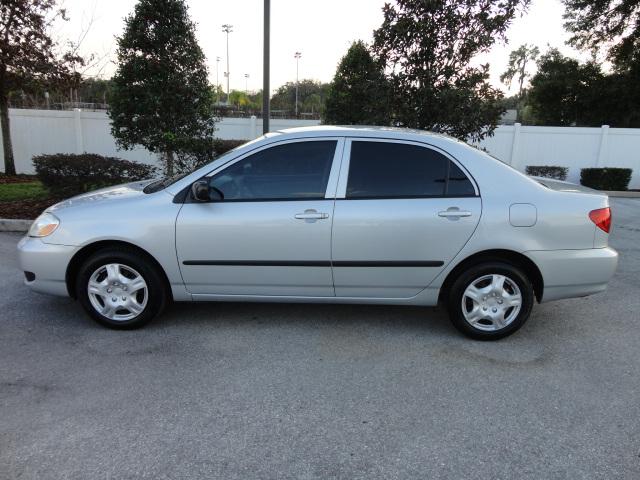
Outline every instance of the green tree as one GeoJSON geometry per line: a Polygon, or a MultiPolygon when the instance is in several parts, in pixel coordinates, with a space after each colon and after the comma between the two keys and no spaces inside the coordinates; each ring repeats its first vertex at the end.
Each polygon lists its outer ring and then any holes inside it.
{"type": "Polygon", "coordinates": [[[603,51],[608,59],[613,65],[614,72],[607,77],[606,87],[607,93],[604,99],[607,106],[608,125],[634,128],[640,125],[640,0],[563,0],[566,8],[565,19],[565,26],[573,34],[569,43],[579,48],[590,51],[595,55],[599,51],[603,51]]]}
{"type": "Polygon", "coordinates": [[[325,106],[324,106],[322,98],[319,93],[315,93],[308,96],[305,100],[302,105],[302,110],[305,112],[309,112],[312,114],[317,114],[324,113],[325,106]]]}
{"type": "Polygon", "coordinates": [[[489,84],[489,65],[473,66],[472,61],[476,55],[487,51],[498,40],[504,40],[506,31],[515,16],[528,5],[529,0],[446,0],[436,1],[414,0],[398,0],[393,4],[387,3],[383,9],[384,19],[382,26],[374,32],[374,53],[384,61],[391,74],[394,102],[395,122],[407,127],[435,130],[463,139],[479,140],[492,133],[503,110],[499,102],[502,93],[489,84]]]}
{"type": "MultiPolygon", "coordinates": [[[[279,87],[271,99],[271,105],[273,110],[280,110],[288,112],[295,112],[295,100],[296,82],[288,82],[279,87]]],[[[298,96],[299,106],[304,106],[310,96],[317,95],[321,98],[321,103],[324,103],[327,93],[328,85],[311,79],[304,79],[299,81],[298,96]]]]}
{"type": "Polygon", "coordinates": [[[208,78],[204,55],[195,38],[195,24],[190,20],[184,0],[140,0],[135,7],[134,13],[126,18],[124,34],[118,40],[118,67],[113,79],[113,89],[110,102],[111,131],[120,147],[128,150],[139,144],[151,151],[161,154],[167,175],[173,175],[175,155],[188,153],[211,141],[215,127],[214,100],[208,78]]]}
{"type": "Polygon", "coordinates": [[[640,0],[563,0],[566,10],[565,17],[565,27],[573,34],[568,43],[582,49],[596,51],[604,48],[610,61],[620,68],[640,60],[640,0]]]}
{"type": "Polygon", "coordinates": [[[111,94],[112,86],[112,81],[109,79],[102,79],[86,78],[81,80],[78,89],[78,98],[80,102],[93,103],[108,103],[111,94]]]}
{"type": "Polygon", "coordinates": [[[509,88],[514,78],[518,81],[518,97],[522,97],[523,92],[524,82],[530,75],[528,69],[529,66],[535,62],[540,53],[538,47],[524,44],[519,47],[510,53],[507,69],[500,77],[500,80],[509,88]]]}
{"type": "Polygon", "coordinates": [[[592,62],[581,64],[576,60],[564,56],[556,49],[552,49],[541,57],[538,63],[538,71],[531,81],[531,86],[528,93],[528,100],[536,124],[555,126],[599,126],[607,122],[607,118],[611,119],[606,106],[607,98],[605,77],[602,72],[600,66],[592,62]]]}
{"type": "Polygon", "coordinates": [[[352,44],[339,64],[335,75],[328,91],[323,119],[325,123],[349,125],[390,125],[389,94],[389,85],[384,73],[384,66],[373,58],[367,46],[361,40],[352,44]]]}
{"type": "Polygon", "coordinates": [[[82,58],[72,53],[57,55],[58,46],[51,36],[48,27],[55,18],[67,19],[64,10],[56,8],[57,2],[53,0],[0,0],[0,121],[3,140],[4,170],[6,174],[16,174],[10,132],[9,109],[9,94],[13,91],[19,91],[24,94],[46,85],[57,85],[73,80],[72,72],[75,66],[82,63],[82,58]]]}

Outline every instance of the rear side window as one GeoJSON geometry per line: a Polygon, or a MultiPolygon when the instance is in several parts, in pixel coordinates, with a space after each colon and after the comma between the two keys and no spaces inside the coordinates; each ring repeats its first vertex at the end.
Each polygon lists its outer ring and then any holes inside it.
{"type": "Polygon", "coordinates": [[[226,168],[211,179],[210,184],[218,189],[223,193],[225,201],[317,199],[324,198],[337,142],[338,141],[311,141],[290,143],[271,147],[249,156],[226,168]]]}
{"type": "Polygon", "coordinates": [[[447,196],[475,196],[475,190],[473,185],[465,173],[453,162],[449,161],[449,172],[447,188],[447,196]]]}
{"type": "Polygon", "coordinates": [[[460,168],[443,155],[432,149],[409,144],[361,141],[352,142],[346,198],[401,198],[424,197],[461,196],[475,195],[475,191],[470,181],[460,168]]]}

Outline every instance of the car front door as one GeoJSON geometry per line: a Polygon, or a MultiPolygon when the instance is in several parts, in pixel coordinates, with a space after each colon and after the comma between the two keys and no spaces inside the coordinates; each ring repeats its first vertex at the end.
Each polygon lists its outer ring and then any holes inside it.
{"type": "Polygon", "coordinates": [[[282,142],[251,153],[208,175],[209,185],[220,191],[224,199],[205,203],[187,200],[179,213],[176,225],[176,248],[182,274],[187,290],[196,295],[334,296],[330,258],[330,242],[335,190],[344,140],[335,138],[320,138],[282,142]]]}
{"type": "Polygon", "coordinates": [[[355,139],[347,141],[337,190],[333,224],[332,253],[336,297],[408,298],[414,296],[430,284],[433,280],[464,246],[477,226],[481,212],[481,201],[477,187],[461,166],[443,152],[423,144],[390,140],[355,139]]]}

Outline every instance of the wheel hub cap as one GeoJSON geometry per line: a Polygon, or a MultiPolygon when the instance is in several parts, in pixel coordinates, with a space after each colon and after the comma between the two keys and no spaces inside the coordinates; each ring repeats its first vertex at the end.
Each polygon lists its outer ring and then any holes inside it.
{"type": "Polygon", "coordinates": [[[462,299],[462,311],[467,322],[476,329],[487,331],[495,331],[505,328],[514,321],[520,311],[522,303],[522,296],[519,288],[513,280],[503,275],[492,274],[483,276],[475,280],[465,289],[462,299]]]}
{"type": "Polygon", "coordinates": [[[88,281],[88,293],[91,304],[96,311],[107,318],[116,321],[127,321],[136,317],[145,309],[148,298],[148,287],[143,277],[131,267],[116,263],[102,266],[95,270],[88,281]]]}

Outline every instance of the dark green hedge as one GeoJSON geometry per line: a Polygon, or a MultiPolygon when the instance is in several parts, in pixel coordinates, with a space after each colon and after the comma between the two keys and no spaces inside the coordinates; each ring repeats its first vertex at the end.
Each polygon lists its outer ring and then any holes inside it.
{"type": "Polygon", "coordinates": [[[100,188],[153,177],[158,174],[155,167],[121,159],[85,153],[86,154],[64,154],[42,155],[33,157],[33,162],[38,178],[51,193],[57,196],[71,196],[100,188]]]}
{"type": "Polygon", "coordinates": [[[618,191],[626,191],[632,175],[632,169],[624,168],[586,168],[581,170],[581,176],[580,183],[585,186],[599,190],[618,191]]]}
{"type": "Polygon", "coordinates": [[[526,166],[526,174],[528,175],[549,178],[565,181],[568,173],[568,167],[552,166],[526,166]]]}
{"type": "Polygon", "coordinates": [[[214,144],[215,146],[215,151],[217,155],[221,155],[237,147],[246,143],[246,140],[225,140],[217,139],[214,144]]]}

